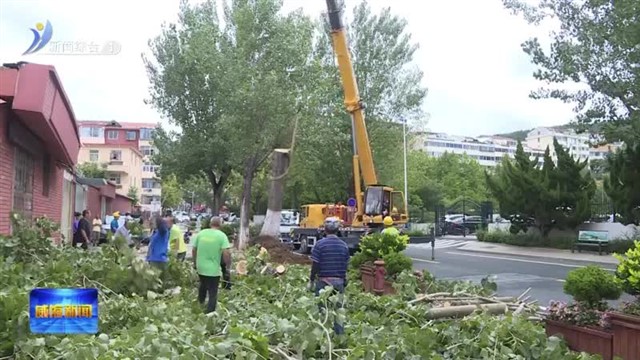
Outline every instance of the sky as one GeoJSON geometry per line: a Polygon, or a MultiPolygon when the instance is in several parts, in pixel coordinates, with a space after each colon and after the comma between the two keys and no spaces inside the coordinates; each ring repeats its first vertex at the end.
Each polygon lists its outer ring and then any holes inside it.
{"type": "MultiPolygon", "coordinates": [[[[519,44],[531,37],[539,37],[542,43],[548,43],[549,26],[535,27],[504,9],[500,0],[420,1],[414,0],[368,0],[374,11],[378,12],[385,8],[408,21],[408,31],[419,46],[414,62],[424,73],[423,84],[429,90],[423,109],[428,115],[427,130],[469,136],[500,133],[566,123],[573,119],[571,107],[556,100],[533,100],[528,97],[529,92],[543,85],[531,77],[535,68],[519,44]]],[[[0,5],[0,63],[23,61],[54,65],[73,106],[77,120],[116,120],[126,122],[167,122],[150,106],[143,103],[148,94],[148,81],[141,55],[148,52],[148,40],[158,35],[163,23],[177,21],[179,0],[113,0],[109,1],[49,0],[1,0],[0,5]],[[31,30],[38,22],[44,23],[49,20],[54,31],[49,44],[37,53],[21,56],[34,39],[31,30]],[[96,45],[110,54],[94,54],[91,45],[96,45]],[[86,44],[86,48],[64,49],[75,44],[86,44]]],[[[324,0],[284,0],[285,10],[301,9],[316,19],[326,7],[324,0]]],[[[348,8],[355,6],[360,0],[345,0],[348,8]]]]}

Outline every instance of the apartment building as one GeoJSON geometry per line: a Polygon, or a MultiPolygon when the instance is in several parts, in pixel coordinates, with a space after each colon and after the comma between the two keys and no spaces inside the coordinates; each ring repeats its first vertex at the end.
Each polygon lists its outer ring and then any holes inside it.
{"type": "Polygon", "coordinates": [[[526,142],[526,146],[530,148],[544,151],[548,145],[552,157],[555,161],[556,155],[553,146],[553,141],[554,137],[565,149],[568,149],[570,154],[581,161],[587,160],[604,159],[608,154],[617,151],[622,145],[622,143],[607,144],[605,145],[594,147],[589,143],[596,139],[592,135],[583,133],[579,134],[572,130],[561,130],[551,127],[540,127],[530,131],[527,135],[526,142]]]}
{"type": "Polygon", "coordinates": [[[104,167],[107,173],[107,179],[116,184],[116,193],[127,196],[132,188],[136,189],[139,202],[142,185],[142,172],[143,156],[139,149],[139,130],[125,127],[115,121],[106,122],[84,121],[79,124],[80,139],[82,144],[78,157],[78,163],[92,162],[104,167]]]}
{"type": "Polygon", "coordinates": [[[109,179],[120,185],[117,192],[126,194],[131,186],[138,188],[139,202],[143,211],[155,212],[160,211],[161,203],[161,185],[157,176],[158,166],[152,163],[152,157],[156,150],[152,143],[153,131],[158,124],[109,121],[82,121],[80,125],[80,135],[83,146],[80,162],[91,161],[103,164],[106,160],[109,179]]]}
{"type": "MultiPolygon", "coordinates": [[[[496,166],[504,156],[514,157],[517,146],[517,140],[500,136],[481,136],[477,138],[451,135],[442,133],[427,133],[416,134],[414,149],[422,150],[431,156],[438,157],[445,153],[465,154],[475,159],[483,166],[490,168],[496,166]]],[[[553,146],[554,138],[576,158],[582,161],[587,160],[604,159],[610,153],[614,152],[621,147],[622,143],[609,144],[597,147],[590,146],[590,134],[578,134],[571,130],[561,130],[550,127],[540,127],[530,131],[522,143],[525,151],[530,154],[532,158],[539,157],[539,162],[542,163],[545,150],[549,147],[551,157],[555,162],[557,158],[553,146]]]]}
{"type": "MultiPolygon", "coordinates": [[[[517,143],[515,140],[503,137],[491,136],[484,136],[477,138],[458,136],[441,133],[425,133],[419,134],[414,144],[414,148],[425,151],[429,155],[435,157],[439,157],[446,152],[460,155],[465,154],[478,161],[479,164],[485,167],[491,168],[499,164],[504,156],[513,158],[515,154],[517,143]]],[[[545,152],[525,147],[525,151],[529,152],[533,157],[541,155],[545,152]]]]}
{"type": "Polygon", "coordinates": [[[143,157],[142,159],[141,174],[142,178],[140,195],[141,195],[140,203],[143,211],[158,212],[161,210],[161,184],[158,175],[159,166],[153,163],[152,158],[157,150],[152,144],[153,133],[158,124],[152,123],[143,123],[121,122],[122,127],[139,130],[139,149],[143,157]]]}

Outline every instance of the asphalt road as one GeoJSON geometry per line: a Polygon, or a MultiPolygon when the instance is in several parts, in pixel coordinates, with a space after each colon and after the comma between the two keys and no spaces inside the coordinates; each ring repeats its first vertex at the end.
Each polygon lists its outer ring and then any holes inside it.
{"type": "MultiPolygon", "coordinates": [[[[448,247],[435,250],[435,261],[431,261],[431,250],[427,248],[415,248],[411,246],[404,252],[414,260],[415,269],[426,269],[437,278],[456,280],[467,280],[478,283],[489,274],[498,277],[494,280],[498,286],[498,294],[505,296],[518,296],[528,288],[532,288],[529,293],[542,306],[547,306],[550,300],[570,301],[571,297],[563,293],[564,279],[569,271],[590,264],[583,262],[541,258],[483,253],[457,250],[457,246],[452,245],[448,247]]],[[[613,272],[615,268],[612,264],[597,264],[613,272]]],[[[465,242],[459,240],[455,241],[459,246],[465,242]]]]}

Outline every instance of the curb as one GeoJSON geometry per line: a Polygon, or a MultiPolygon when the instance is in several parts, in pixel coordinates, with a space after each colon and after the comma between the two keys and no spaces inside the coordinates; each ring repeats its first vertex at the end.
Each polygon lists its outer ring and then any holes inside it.
{"type": "Polygon", "coordinates": [[[554,260],[561,261],[570,261],[584,263],[595,263],[616,266],[617,263],[602,261],[594,260],[574,259],[570,258],[548,257],[536,255],[514,253],[500,252],[488,250],[468,249],[463,249],[464,246],[454,249],[458,251],[477,253],[483,253],[495,255],[511,256],[515,256],[528,258],[533,259],[543,259],[546,261],[550,261],[554,260]]]}

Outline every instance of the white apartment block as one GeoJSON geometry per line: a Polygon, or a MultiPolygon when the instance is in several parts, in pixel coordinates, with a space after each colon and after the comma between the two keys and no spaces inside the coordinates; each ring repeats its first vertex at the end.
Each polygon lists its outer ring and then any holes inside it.
{"type": "MultiPolygon", "coordinates": [[[[414,147],[425,151],[429,155],[435,157],[439,157],[446,152],[463,155],[463,153],[478,161],[479,164],[485,167],[492,168],[499,164],[503,157],[506,156],[513,158],[516,150],[517,141],[508,138],[493,136],[484,136],[476,138],[450,135],[441,133],[428,133],[419,135],[414,147]]],[[[544,154],[542,152],[532,149],[525,148],[525,151],[531,153],[533,157],[544,154]]]]}
{"type": "MultiPolygon", "coordinates": [[[[415,139],[413,148],[425,151],[429,156],[439,157],[446,152],[457,154],[465,154],[478,161],[481,166],[492,168],[499,164],[504,156],[514,157],[517,145],[517,141],[509,138],[497,136],[481,136],[476,138],[451,135],[440,133],[418,133],[415,139]]],[[[617,150],[622,144],[610,144],[594,148],[589,145],[589,134],[577,134],[571,131],[559,131],[552,128],[539,127],[529,132],[525,141],[522,142],[525,152],[529,153],[532,159],[538,157],[541,165],[544,153],[548,145],[553,160],[556,161],[556,155],[552,145],[554,137],[575,157],[581,160],[604,159],[607,154],[617,150]]]]}
{"type": "Polygon", "coordinates": [[[590,134],[578,134],[572,130],[564,130],[560,131],[553,128],[545,127],[540,127],[530,131],[527,135],[526,141],[523,144],[532,149],[544,151],[548,146],[552,157],[555,162],[556,156],[553,146],[553,142],[554,138],[575,158],[581,161],[588,160],[604,159],[610,153],[617,151],[623,145],[620,143],[610,144],[594,147],[590,144],[592,138],[590,134]]]}

